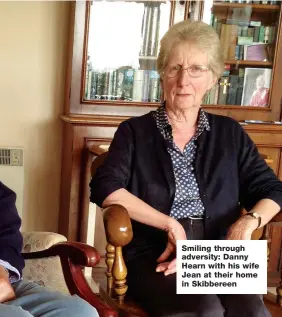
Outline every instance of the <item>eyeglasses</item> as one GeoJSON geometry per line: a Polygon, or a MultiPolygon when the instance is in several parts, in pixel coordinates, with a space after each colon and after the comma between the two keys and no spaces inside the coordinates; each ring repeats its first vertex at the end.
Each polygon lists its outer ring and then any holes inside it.
{"type": "Polygon", "coordinates": [[[181,71],[187,70],[189,75],[194,78],[203,76],[204,74],[210,70],[209,68],[203,65],[192,65],[186,68],[182,68],[182,66],[178,65],[174,66],[169,66],[165,67],[164,72],[164,74],[168,77],[172,78],[180,75],[181,71]]]}

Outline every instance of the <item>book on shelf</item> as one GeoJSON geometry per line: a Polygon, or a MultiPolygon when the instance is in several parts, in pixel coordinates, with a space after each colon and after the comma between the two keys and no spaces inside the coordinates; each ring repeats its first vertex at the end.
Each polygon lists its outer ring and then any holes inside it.
{"type": "Polygon", "coordinates": [[[254,61],[253,55],[252,53],[250,59],[246,56],[250,56],[246,52],[247,47],[251,45],[267,44],[270,46],[255,46],[249,50],[257,50],[257,54],[260,50],[257,61],[272,61],[274,53],[274,44],[276,37],[277,27],[273,25],[262,25],[261,21],[249,21],[246,26],[246,21],[239,21],[237,18],[230,21],[219,19],[215,16],[212,17],[211,24],[219,36],[221,46],[224,60],[249,60],[254,61]],[[265,47],[266,57],[262,57],[264,52],[263,47],[265,47]]]}
{"type": "Polygon", "coordinates": [[[149,102],[150,100],[149,94],[150,82],[150,70],[144,70],[144,79],[143,77],[144,82],[142,92],[142,102],[149,102]]]}
{"type": "Polygon", "coordinates": [[[160,79],[157,71],[152,71],[150,72],[149,91],[149,98],[150,102],[159,102],[160,100],[160,92],[161,94],[160,85],[160,79]]]}
{"type": "Polygon", "coordinates": [[[239,76],[237,75],[230,75],[229,80],[230,85],[228,89],[227,98],[227,104],[230,105],[236,105],[236,95],[239,84],[239,76]]]}
{"type": "Polygon", "coordinates": [[[123,88],[122,95],[122,100],[131,101],[132,101],[133,96],[133,92],[134,74],[134,70],[132,69],[125,69],[124,72],[123,88]]]}
{"type": "Polygon", "coordinates": [[[244,60],[255,61],[268,61],[269,59],[267,49],[268,44],[258,43],[254,43],[251,45],[244,45],[244,60]]]}
{"type": "Polygon", "coordinates": [[[133,89],[132,98],[133,101],[141,101],[142,99],[143,94],[144,78],[144,70],[135,70],[134,73],[133,89]]]}
{"type": "Polygon", "coordinates": [[[111,70],[106,72],[99,72],[94,70],[88,71],[86,92],[85,97],[89,100],[119,100],[145,102],[160,102],[160,80],[158,72],[155,70],[139,70],[128,68],[120,68],[115,70],[111,70]]]}

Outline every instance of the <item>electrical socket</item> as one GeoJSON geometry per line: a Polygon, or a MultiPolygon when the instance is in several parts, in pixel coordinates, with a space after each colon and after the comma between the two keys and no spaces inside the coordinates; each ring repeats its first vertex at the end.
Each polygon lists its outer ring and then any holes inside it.
{"type": "Polygon", "coordinates": [[[23,164],[23,150],[19,149],[11,149],[11,165],[16,166],[22,166],[23,164]]]}

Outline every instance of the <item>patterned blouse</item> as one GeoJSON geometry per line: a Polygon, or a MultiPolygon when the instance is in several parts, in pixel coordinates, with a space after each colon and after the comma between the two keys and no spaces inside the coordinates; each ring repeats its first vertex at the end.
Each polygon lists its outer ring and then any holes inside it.
{"type": "Polygon", "coordinates": [[[172,128],[169,123],[164,104],[155,111],[153,113],[157,126],[164,138],[169,141],[168,144],[168,151],[171,157],[172,161],[176,187],[175,195],[170,214],[170,216],[176,219],[185,218],[191,216],[202,216],[204,213],[204,207],[199,194],[199,190],[194,170],[194,163],[196,155],[196,146],[195,142],[204,130],[210,131],[210,126],[205,112],[201,109],[199,113],[197,128],[196,133],[192,138],[185,146],[183,154],[179,149],[174,142],[172,134],[172,128]]]}

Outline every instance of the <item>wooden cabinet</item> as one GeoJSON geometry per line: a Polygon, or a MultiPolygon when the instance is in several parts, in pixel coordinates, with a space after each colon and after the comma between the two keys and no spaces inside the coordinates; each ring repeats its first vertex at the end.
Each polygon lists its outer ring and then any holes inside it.
{"type": "MultiPolygon", "coordinates": [[[[208,112],[230,116],[241,122],[244,128],[257,145],[260,152],[282,181],[282,125],[278,124],[281,120],[282,91],[281,87],[282,59],[282,50],[281,3],[270,1],[266,4],[255,4],[219,2],[209,0],[203,1],[97,1],[78,1],[70,3],[71,9],[69,40],[69,54],[67,66],[64,113],[62,117],[64,124],[64,141],[62,167],[61,204],[59,230],[71,240],[85,241],[84,229],[86,224],[86,217],[89,213],[89,198],[90,165],[93,158],[89,151],[92,144],[109,144],[119,123],[132,116],[138,116],[156,108],[163,97],[159,87],[159,78],[156,72],[156,59],[160,37],[172,24],[187,19],[202,20],[215,28],[221,40],[225,58],[226,67],[225,72],[217,85],[218,92],[213,91],[202,107],[208,112]],[[264,94],[266,102],[250,101],[261,84],[256,82],[259,76],[264,78],[264,94]],[[226,104],[219,104],[216,94],[222,94],[226,104]],[[236,98],[232,97],[232,89],[236,91],[236,98]],[[260,124],[253,121],[261,120],[260,124]]],[[[278,231],[273,229],[272,240],[277,238],[278,231]]]]}
{"type": "Polygon", "coordinates": [[[240,121],[249,120],[280,121],[280,107],[282,94],[279,71],[282,67],[282,60],[281,31],[281,6],[277,4],[249,4],[208,1],[140,1],[136,2],[120,1],[111,2],[103,1],[79,1],[74,5],[73,12],[74,22],[71,43],[73,49],[68,84],[67,95],[71,97],[66,106],[66,112],[81,114],[114,115],[136,115],[146,112],[157,105],[162,98],[159,86],[159,76],[156,72],[156,54],[161,36],[165,33],[169,26],[184,19],[202,20],[212,25],[219,35],[225,57],[226,68],[222,78],[204,101],[204,108],[213,113],[218,113],[230,116],[240,121]],[[264,85],[265,100],[262,104],[255,98],[251,99],[260,85],[264,85]],[[116,27],[109,27],[110,22],[116,27]],[[236,89],[236,98],[233,96],[236,89]]]}

